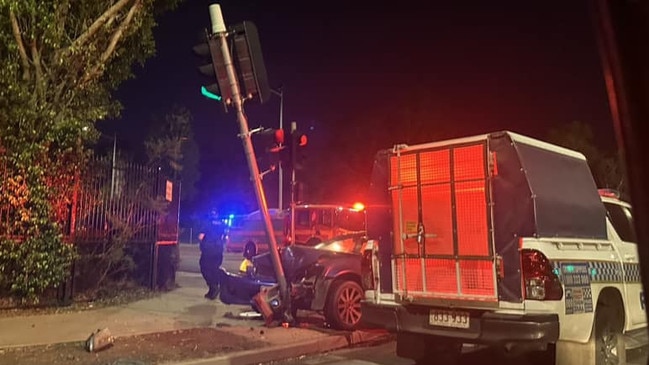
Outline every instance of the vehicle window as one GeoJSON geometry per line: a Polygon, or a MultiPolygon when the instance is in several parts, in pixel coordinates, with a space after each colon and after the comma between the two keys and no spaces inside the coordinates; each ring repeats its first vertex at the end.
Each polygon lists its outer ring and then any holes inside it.
{"type": "Polygon", "coordinates": [[[243,226],[245,221],[245,217],[239,216],[235,216],[231,218],[230,223],[230,227],[233,228],[239,228],[243,226]]]}
{"type": "Polygon", "coordinates": [[[316,246],[316,248],[326,250],[338,252],[359,253],[363,243],[362,237],[358,236],[348,236],[344,237],[339,237],[335,239],[322,243],[316,246]]]}
{"type": "Polygon", "coordinates": [[[609,203],[604,203],[607,210],[607,215],[611,221],[616,231],[622,240],[628,242],[637,242],[636,234],[634,229],[631,209],[617,204],[609,203]]]}
{"type": "Polygon", "coordinates": [[[351,211],[346,210],[337,212],[337,225],[342,229],[352,231],[360,231],[365,230],[365,217],[363,212],[351,211]]]}
{"type": "Polygon", "coordinates": [[[275,232],[275,233],[280,232],[280,233],[283,232],[284,228],[284,221],[283,219],[275,218],[272,220],[273,224],[273,228],[275,232]]]}
{"type": "Polygon", "coordinates": [[[295,214],[296,218],[296,226],[305,227],[310,227],[311,213],[309,210],[296,210],[295,214]]]}
{"type": "Polygon", "coordinates": [[[322,210],[321,215],[321,224],[328,227],[331,227],[333,222],[331,221],[333,220],[332,215],[332,211],[330,210],[322,210]]]}

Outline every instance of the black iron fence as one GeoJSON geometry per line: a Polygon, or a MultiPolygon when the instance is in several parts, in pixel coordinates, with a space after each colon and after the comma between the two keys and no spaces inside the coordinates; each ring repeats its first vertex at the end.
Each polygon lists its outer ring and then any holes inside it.
{"type": "MultiPolygon", "coordinates": [[[[66,241],[75,243],[82,258],[85,253],[91,252],[99,245],[105,245],[115,239],[126,239],[126,251],[132,255],[137,267],[133,273],[138,281],[153,288],[169,285],[168,278],[178,240],[178,214],[180,186],[167,179],[158,169],[104,157],[97,157],[90,160],[81,175],[74,179],[74,186],[69,197],[59,197],[68,201],[68,214],[61,215],[67,218],[60,222],[66,241]]],[[[11,231],[12,220],[16,219],[11,205],[5,200],[0,200],[0,236],[10,237],[15,240],[21,240],[11,231]]],[[[78,262],[73,270],[74,274],[64,288],[67,297],[73,295],[77,285],[83,291],[83,278],[88,276],[87,270],[92,269],[78,262]]],[[[0,150],[0,194],[3,194],[2,184],[7,182],[12,173],[0,150]]]]}
{"type": "Polygon", "coordinates": [[[115,161],[109,158],[97,158],[90,161],[80,180],[80,186],[76,200],[76,211],[72,218],[70,233],[76,243],[99,241],[107,238],[117,229],[130,231],[131,241],[136,242],[147,242],[156,241],[156,230],[160,215],[159,211],[154,205],[157,198],[161,195],[159,189],[160,177],[157,171],[147,167],[131,163],[115,161]]]}

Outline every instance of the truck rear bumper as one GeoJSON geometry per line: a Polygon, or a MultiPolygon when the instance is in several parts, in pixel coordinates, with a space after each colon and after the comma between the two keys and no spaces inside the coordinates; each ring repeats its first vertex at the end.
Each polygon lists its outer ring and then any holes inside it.
{"type": "Polygon", "coordinates": [[[477,313],[471,312],[470,327],[467,329],[461,329],[433,326],[429,324],[429,307],[421,306],[393,306],[377,305],[367,302],[361,302],[362,323],[367,326],[384,328],[392,332],[400,332],[453,338],[469,343],[476,343],[488,345],[503,345],[507,347],[512,346],[529,344],[531,347],[544,346],[549,343],[555,343],[559,337],[559,322],[557,314],[504,314],[489,312],[477,313]]]}

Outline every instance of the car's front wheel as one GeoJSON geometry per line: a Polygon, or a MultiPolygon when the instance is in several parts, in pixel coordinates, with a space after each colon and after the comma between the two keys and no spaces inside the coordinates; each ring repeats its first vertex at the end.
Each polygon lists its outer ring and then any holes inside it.
{"type": "Polygon", "coordinates": [[[359,323],[361,318],[361,300],[364,294],[360,285],[354,281],[348,280],[340,280],[333,283],[330,289],[330,293],[325,311],[325,317],[332,327],[342,330],[354,330],[359,323]]]}

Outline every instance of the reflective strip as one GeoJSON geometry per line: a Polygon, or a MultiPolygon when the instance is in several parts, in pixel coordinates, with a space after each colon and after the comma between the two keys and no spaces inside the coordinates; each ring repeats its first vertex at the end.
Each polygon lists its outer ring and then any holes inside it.
{"type": "Polygon", "coordinates": [[[590,275],[590,279],[591,283],[620,282],[641,282],[640,269],[640,265],[637,263],[626,263],[622,264],[618,262],[588,261],[577,261],[567,260],[563,261],[552,261],[554,272],[561,278],[560,264],[567,265],[571,263],[580,264],[587,263],[590,275]]]}
{"type": "Polygon", "coordinates": [[[636,263],[624,263],[625,279],[626,282],[641,282],[640,264],[636,263]]]}

